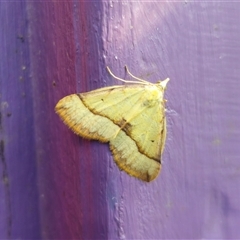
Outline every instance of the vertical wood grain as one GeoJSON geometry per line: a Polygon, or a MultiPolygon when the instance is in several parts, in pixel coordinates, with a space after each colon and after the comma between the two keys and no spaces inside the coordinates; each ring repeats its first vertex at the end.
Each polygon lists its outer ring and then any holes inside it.
{"type": "Polygon", "coordinates": [[[63,2],[51,1],[19,1],[18,3],[0,2],[0,15],[2,31],[0,31],[0,91],[1,107],[0,142],[0,168],[1,174],[0,197],[0,238],[43,239],[178,239],[217,238],[221,239],[240,238],[238,223],[240,220],[239,193],[240,178],[239,171],[240,113],[239,82],[240,31],[239,24],[240,4],[231,2],[210,2],[184,1],[180,2],[88,1],[76,1],[63,2]],[[127,65],[133,74],[152,82],[170,77],[170,81],[166,92],[167,106],[167,141],[162,160],[163,164],[161,175],[151,183],[142,182],[120,171],[114,163],[107,144],[84,140],[76,136],[65,126],[54,112],[54,107],[57,101],[68,94],[90,90],[119,83],[108,75],[105,67],[109,66],[116,75],[126,78],[123,65],[127,65]]]}

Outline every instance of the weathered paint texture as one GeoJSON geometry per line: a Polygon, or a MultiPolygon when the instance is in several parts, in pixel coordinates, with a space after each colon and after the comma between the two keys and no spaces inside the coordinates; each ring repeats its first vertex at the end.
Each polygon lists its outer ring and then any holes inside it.
{"type": "Polygon", "coordinates": [[[0,239],[27,239],[188,239],[205,238],[220,239],[240,238],[240,187],[240,147],[240,99],[239,95],[240,57],[240,4],[232,2],[187,2],[154,2],[72,1],[22,1],[14,2],[0,2],[0,20],[1,24],[0,39],[0,97],[1,101],[0,132],[0,239]],[[163,167],[160,177],[151,183],[144,183],[120,171],[113,162],[108,146],[80,139],[64,126],[54,111],[54,106],[60,98],[69,94],[86,91],[116,83],[107,73],[104,66],[109,65],[118,76],[124,77],[123,67],[126,64],[136,76],[147,78],[154,83],[155,78],[164,79],[169,76],[171,80],[166,93],[167,105],[168,134],[163,159],[163,167]]]}

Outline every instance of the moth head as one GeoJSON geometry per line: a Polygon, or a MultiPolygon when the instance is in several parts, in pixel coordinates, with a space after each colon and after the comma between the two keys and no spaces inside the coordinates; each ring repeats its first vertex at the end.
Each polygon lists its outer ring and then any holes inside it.
{"type": "Polygon", "coordinates": [[[168,82],[169,82],[170,79],[168,78],[162,81],[158,81],[157,83],[161,86],[163,90],[165,90],[168,82]]]}
{"type": "Polygon", "coordinates": [[[150,95],[152,96],[147,98],[149,99],[147,100],[157,101],[155,100],[160,101],[162,101],[164,96],[164,92],[166,88],[167,84],[170,79],[168,78],[162,81],[159,81],[155,84],[150,84],[152,85],[152,89],[150,95]]]}

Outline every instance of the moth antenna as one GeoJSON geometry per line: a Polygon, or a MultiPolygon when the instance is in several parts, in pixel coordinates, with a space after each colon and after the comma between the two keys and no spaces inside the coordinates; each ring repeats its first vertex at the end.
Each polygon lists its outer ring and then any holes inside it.
{"type": "MultiPolygon", "coordinates": [[[[114,78],[120,81],[127,83],[131,83],[138,84],[140,83],[149,85],[150,83],[141,79],[139,79],[135,77],[134,78],[139,80],[137,81],[126,80],[121,78],[120,78],[113,74],[109,67],[108,66],[106,67],[110,75],[114,78]]],[[[131,74],[128,75],[132,76],[131,74]]]]}
{"type": "Polygon", "coordinates": [[[144,80],[144,79],[139,78],[135,76],[131,73],[126,65],[125,64],[125,69],[127,73],[128,74],[133,78],[141,82],[149,84],[149,82],[144,80]]]}

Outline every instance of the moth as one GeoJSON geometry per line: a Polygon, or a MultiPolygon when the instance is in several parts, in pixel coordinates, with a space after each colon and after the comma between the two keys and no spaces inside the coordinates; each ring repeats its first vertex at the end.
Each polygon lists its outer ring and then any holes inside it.
{"type": "Polygon", "coordinates": [[[56,104],[55,111],[69,128],[78,135],[86,139],[97,140],[101,142],[108,143],[114,159],[118,167],[130,175],[144,181],[149,182],[157,177],[161,168],[161,158],[164,148],[166,136],[166,128],[165,105],[164,92],[166,88],[169,78],[154,84],[139,78],[130,73],[126,66],[126,72],[135,80],[126,80],[116,77],[107,66],[107,69],[114,78],[125,83],[125,85],[119,85],[101,88],[89,92],[69,95],[63,98],[56,104]]]}

